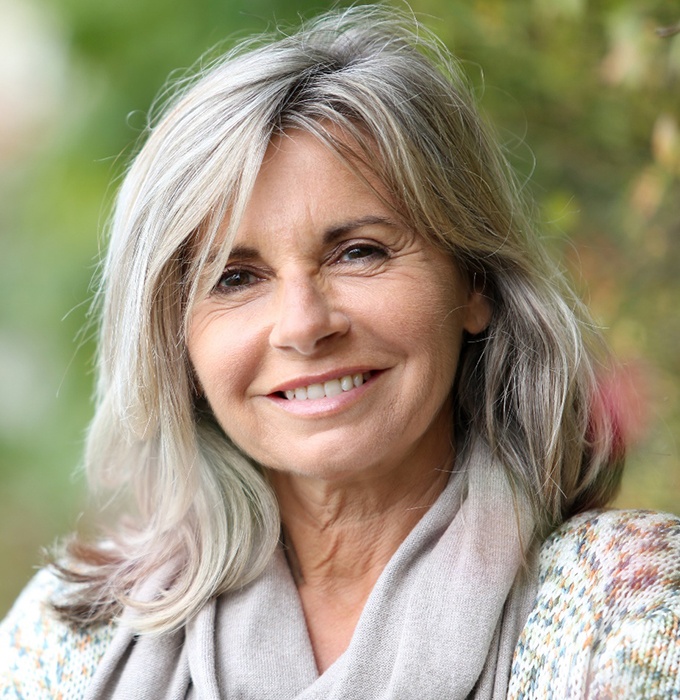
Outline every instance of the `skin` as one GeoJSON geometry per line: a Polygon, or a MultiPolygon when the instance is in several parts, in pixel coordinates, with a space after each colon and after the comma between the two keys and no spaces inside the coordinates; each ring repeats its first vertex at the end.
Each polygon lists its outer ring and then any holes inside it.
{"type": "Polygon", "coordinates": [[[445,485],[454,458],[450,396],[464,331],[475,334],[486,327],[491,310],[481,293],[471,288],[452,259],[420,236],[406,229],[376,193],[312,136],[296,131],[272,139],[223,275],[215,289],[195,306],[189,328],[188,352],[199,382],[222,428],[248,454],[267,467],[280,507],[289,564],[298,588],[319,672],[323,672],[346,648],[367,597],[387,562],[445,485]],[[304,401],[286,400],[284,391],[356,373],[371,373],[363,385],[336,396],[304,401]]]}

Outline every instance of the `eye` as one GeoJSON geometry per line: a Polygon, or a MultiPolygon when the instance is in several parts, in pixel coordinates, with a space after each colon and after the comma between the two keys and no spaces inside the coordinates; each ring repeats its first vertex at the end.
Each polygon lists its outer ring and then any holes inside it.
{"type": "Polygon", "coordinates": [[[388,252],[382,247],[376,244],[367,243],[351,244],[342,250],[338,258],[338,262],[352,262],[364,260],[367,261],[375,261],[384,259],[388,257],[388,252]]]}
{"type": "Polygon", "coordinates": [[[243,268],[225,269],[216,286],[216,290],[224,292],[238,291],[258,282],[260,278],[250,271],[243,268]]]}

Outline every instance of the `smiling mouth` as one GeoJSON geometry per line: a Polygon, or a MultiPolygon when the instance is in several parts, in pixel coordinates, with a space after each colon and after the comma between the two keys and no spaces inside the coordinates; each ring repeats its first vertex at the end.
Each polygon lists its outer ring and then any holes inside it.
{"type": "Polygon", "coordinates": [[[321,383],[316,383],[296,388],[292,390],[277,392],[277,395],[288,400],[297,401],[313,400],[337,396],[360,386],[370,379],[373,373],[369,372],[359,373],[348,375],[321,383]]]}

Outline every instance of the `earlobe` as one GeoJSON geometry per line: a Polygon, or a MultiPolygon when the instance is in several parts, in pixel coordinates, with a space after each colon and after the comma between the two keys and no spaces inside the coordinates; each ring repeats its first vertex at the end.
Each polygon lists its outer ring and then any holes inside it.
{"type": "Polygon", "coordinates": [[[488,326],[491,320],[492,310],[490,299],[484,295],[481,291],[470,291],[468,302],[466,308],[463,329],[472,335],[476,335],[484,331],[488,326]]]}

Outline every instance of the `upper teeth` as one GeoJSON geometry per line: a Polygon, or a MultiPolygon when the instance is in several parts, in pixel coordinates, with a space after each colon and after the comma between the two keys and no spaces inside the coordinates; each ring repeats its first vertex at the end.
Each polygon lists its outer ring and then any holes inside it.
{"type": "Polygon", "coordinates": [[[294,399],[298,400],[317,399],[336,396],[353,388],[361,386],[370,376],[370,372],[347,375],[338,379],[334,379],[321,383],[316,383],[283,392],[288,400],[294,399]]]}

